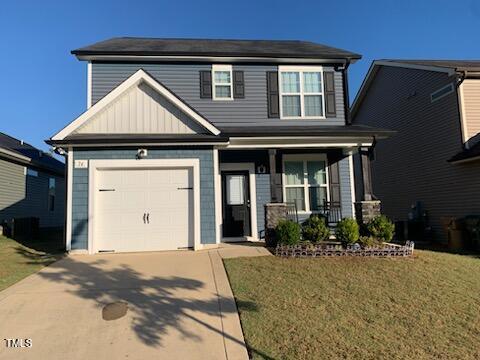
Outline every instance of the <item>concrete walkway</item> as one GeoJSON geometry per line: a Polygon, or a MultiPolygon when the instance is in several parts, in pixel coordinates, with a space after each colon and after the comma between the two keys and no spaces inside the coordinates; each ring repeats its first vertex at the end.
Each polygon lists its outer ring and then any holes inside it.
{"type": "Polygon", "coordinates": [[[0,359],[219,359],[248,359],[247,353],[235,303],[221,259],[225,257],[268,255],[264,248],[252,246],[228,245],[219,249],[195,252],[187,251],[105,255],[80,255],[67,257],[49,266],[0,293],[0,359]],[[128,308],[125,315],[115,320],[104,320],[112,314],[104,311],[104,306],[115,302],[126,303],[128,308]],[[32,347],[6,348],[5,338],[32,339],[32,347]]]}

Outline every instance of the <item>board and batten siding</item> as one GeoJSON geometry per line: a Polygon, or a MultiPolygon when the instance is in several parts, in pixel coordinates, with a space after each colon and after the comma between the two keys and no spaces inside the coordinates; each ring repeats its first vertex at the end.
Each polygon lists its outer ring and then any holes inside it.
{"type": "Polygon", "coordinates": [[[379,141],[375,150],[375,159],[372,164],[373,192],[382,202],[382,211],[394,220],[407,220],[411,206],[420,200],[427,213],[436,237],[441,240],[446,240],[441,224],[441,217],[461,217],[471,214],[480,214],[480,195],[478,178],[480,163],[451,164],[446,161],[462,150],[462,137],[457,96],[454,92],[434,102],[430,100],[431,93],[451,83],[455,83],[455,78],[443,73],[421,70],[382,66],[378,72],[353,120],[354,124],[361,124],[394,130],[398,132],[388,139],[379,141]]]}
{"type": "MultiPolygon", "coordinates": [[[[198,158],[200,161],[200,210],[201,244],[211,244],[215,243],[215,213],[214,208],[215,200],[214,191],[213,158],[213,149],[148,149],[148,159],[171,159],[198,158]]],[[[84,250],[88,248],[88,187],[89,189],[88,169],[80,168],[74,168],[73,173],[72,196],[72,227],[71,248],[74,250],[84,250]]],[[[136,159],[137,149],[120,149],[88,150],[74,149],[73,156],[74,160],[121,159],[136,159]]]]}
{"type": "MultiPolygon", "coordinates": [[[[138,70],[142,69],[146,71],[194,108],[215,125],[219,127],[237,126],[302,125],[345,125],[342,73],[337,71],[335,73],[336,117],[316,120],[281,120],[277,118],[268,118],[267,110],[267,71],[277,71],[277,65],[234,65],[233,70],[244,71],[245,94],[244,98],[225,101],[200,98],[200,85],[199,72],[203,70],[211,70],[211,65],[205,64],[154,64],[118,63],[94,63],[92,65],[92,104],[94,104],[138,70]]],[[[333,67],[324,67],[324,71],[333,71],[333,67]]]]}
{"type": "Polygon", "coordinates": [[[92,117],[89,121],[76,130],[75,133],[86,134],[92,133],[125,134],[157,133],[168,134],[194,134],[207,132],[203,128],[168,101],[155,90],[145,83],[141,83],[130,88],[118,98],[97,114],[92,117]]]}
{"type": "Polygon", "coordinates": [[[465,142],[469,142],[471,144],[478,142],[478,135],[480,132],[480,79],[465,79],[461,85],[461,92],[462,96],[461,101],[463,102],[462,113],[465,132],[464,136],[465,142]]]}
{"type": "Polygon", "coordinates": [[[4,221],[9,221],[15,218],[34,217],[39,218],[39,227],[62,227],[64,224],[64,213],[65,187],[64,178],[45,173],[39,170],[37,177],[25,174],[25,166],[5,160],[0,159],[0,224],[4,221]],[[54,211],[49,211],[48,204],[49,178],[55,178],[56,184],[56,189],[54,211]]]}

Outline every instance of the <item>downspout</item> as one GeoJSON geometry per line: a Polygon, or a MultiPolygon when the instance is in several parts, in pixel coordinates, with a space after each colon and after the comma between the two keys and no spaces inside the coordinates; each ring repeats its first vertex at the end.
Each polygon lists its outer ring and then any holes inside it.
{"type": "Polygon", "coordinates": [[[349,94],[348,87],[348,76],[347,71],[350,64],[351,63],[347,60],[343,69],[342,70],[343,91],[344,99],[344,103],[345,119],[346,125],[351,125],[350,108],[349,94]]]}
{"type": "Polygon", "coordinates": [[[457,75],[456,87],[457,97],[457,103],[461,135],[461,148],[469,148],[467,141],[466,126],[462,104],[464,99],[462,99],[463,95],[463,92],[460,87],[467,76],[467,72],[465,71],[462,73],[457,75]]]}

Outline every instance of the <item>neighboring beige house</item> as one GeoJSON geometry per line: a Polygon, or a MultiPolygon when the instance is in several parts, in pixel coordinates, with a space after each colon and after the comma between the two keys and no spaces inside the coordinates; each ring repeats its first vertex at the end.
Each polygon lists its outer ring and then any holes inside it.
{"type": "Polygon", "coordinates": [[[352,122],[356,125],[366,125],[391,129],[398,132],[394,136],[378,143],[372,166],[373,187],[376,195],[382,202],[382,211],[395,220],[406,220],[414,204],[420,202],[426,211],[436,239],[446,241],[441,219],[445,217],[463,217],[469,215],[480,215],[480,71],[480,61],[432,60],[380,60],[373,62],[352,106],[352,122]]]}

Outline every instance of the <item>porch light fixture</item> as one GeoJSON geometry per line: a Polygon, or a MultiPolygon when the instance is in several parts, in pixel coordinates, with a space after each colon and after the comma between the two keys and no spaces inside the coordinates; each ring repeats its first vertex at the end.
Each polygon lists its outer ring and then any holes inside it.
{"type": "Polygon", "coordinates": [[[147,157],[148,155],[148,153],[147,149],[138,149],[137,151],[136,158],[139,159],[143,159],[147,157]]]}
{"type": "Polygon", "coordinates": [[[260,174],[265,174],[266,172],[266,166],[262,164],[257,167],[257,172],[260,174]]]}

